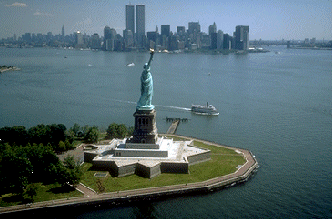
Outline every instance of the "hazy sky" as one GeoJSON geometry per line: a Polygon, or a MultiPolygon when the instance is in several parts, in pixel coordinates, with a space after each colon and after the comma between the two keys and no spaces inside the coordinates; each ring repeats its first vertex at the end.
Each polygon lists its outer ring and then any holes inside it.
{"type": "MultiPolygon", "coordinates": [[[[188,22],[199,21],[203,32],[208,32],[208,26],[216,22],[217,28],[226,33],[233,34],[236,25],[250,25],[250,39],[280,40],[312,38],[332,40],[332,0],[205,0],[135,0],[131,0],[131,4],[146,4],[146,31],[154,31],[157,24],[160,32],[160,25],[167,24],[171,25],[171,31],[176,32],[176,26],[184,26],[188,29],[188,22]]],[[[65,35],[69,34],[79,30],[90,35],[96,33],[103,36],[103,28],[108,25],[122,35],[122,31],[125,27],[125,6],[128,2],[119,0],[0,0],[0,38],[16,35],[20,36],[27,32],[45,34],[49,32],[60,35],[62,26],[65,25],[65,35]]]]}

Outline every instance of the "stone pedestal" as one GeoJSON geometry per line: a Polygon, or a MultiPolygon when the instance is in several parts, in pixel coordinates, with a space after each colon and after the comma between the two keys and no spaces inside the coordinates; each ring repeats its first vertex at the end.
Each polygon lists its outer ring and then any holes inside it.
{"type": "Polygon", "coordinates": [[[138,108],[134,114],[135,120],[135,128],[133,136],[133,137],[130,141],[130,143],[153,144],[156,144],[158,135],[157,133],[156,120],[156,113],[155,109],[147,110],[138,110],[138,108]]]}

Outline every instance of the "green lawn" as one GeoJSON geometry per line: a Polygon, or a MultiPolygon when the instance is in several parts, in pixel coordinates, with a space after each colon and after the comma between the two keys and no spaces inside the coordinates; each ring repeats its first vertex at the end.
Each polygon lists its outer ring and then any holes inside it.
{"type": "MultiPolygon", "coordinates": [[[[103,171],[97,171],[92,168],[92,164],[86,163],[82,166],[84,174],[81,182],[98,192],[97,180],[101,180],[106,192],[110,192],[150,187],[158,187],[171,185],[182,184],[204,181],[208,179],[229,174],[236,171],[237,166],[245,163],[245,160],[243,156],[235,152],[235,150],[222,147],[211,146],[198,141],[194,141],[194,145],[201,148],[208,148],[211,152],[211,160],[191,166],[189,168],[189,174],[172,174],[164,173],[151,179],[146,178],[133,175],[119,178],[108,175],[107,177],[103,178],[94,177],[95,172],[105,172],[103,171]]],[[[37,194],[34,198],[34,202],[45,201],[73,197],[82,197],[83,195],[79,192],[73,189],[65,189],[56,184],[45,185],[41,183],[37,183],[37,194]]],[[[0,207],[4,207],[13,205],[22,204],[19,197],[12,194],[7,194],[0,197],[0,207]]],[[[185,140],[185,139],[177,137],[173,140],[185,140]]]]}
{"type": "Polygon", "coordinates": [[[135,175],[117,178],[117,177],[108,176],[104,178],[93,177],[96,172],[106,172],[104,171],[97,171],[92,168],[92,164],[86,162],[83,166],[84,175],[82,181],[82,183],[98,192],[97,179],[101,180],[105,188],[105,192],[112,192],[116,191],[127,190],[150,187],[158,187],[171,185],[182,184],[204,181],[208,179],[229,174],[236,171],[237,166],[245,163],[245,160],[243,156],[237,153],[232,149],[221,147],[211,146],[197,141],[193,141],[195,146],[211,150],[211,160],[191,166],[189,168],[189,174],[172,174],[164,173],[151,179],[146,178],[135,175]]]}
{"type": "MultiPolygon", "coordinates": [[[[65,198],[76,197],[83,197],[83,194],[72,188],[68,187],[65,188],[60,186],[59,184],[53,184],[45,185],[41,183],[36,183],[37,187],[37,194],[34,198],[34,202],[38,202],[52,200],[65,198]]],[[[19,196],[11,194],[5,194],[0,197],[0,207],[3,207],[15,205],[22,204],[21,198],[19,196]]]]}

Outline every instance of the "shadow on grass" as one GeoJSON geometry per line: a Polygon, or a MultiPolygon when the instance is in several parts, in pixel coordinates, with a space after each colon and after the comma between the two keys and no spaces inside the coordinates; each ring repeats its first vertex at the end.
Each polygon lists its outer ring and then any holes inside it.
{"type": "Polygon", "coordinates": [[[69,193],[75,191],[75,188],[74,188],[70,186],[59,186],[51,188],[45,192],[50,192],[54,194],[67,193],[69,193]]]}
{"type": "Polygon", "coordinates": [[[0,206],[4,207],[22,203],[22,199],[23,200],[21,195],[10,195],[12,196],[4,197],[2,198],[0,202],[0,206]]]}

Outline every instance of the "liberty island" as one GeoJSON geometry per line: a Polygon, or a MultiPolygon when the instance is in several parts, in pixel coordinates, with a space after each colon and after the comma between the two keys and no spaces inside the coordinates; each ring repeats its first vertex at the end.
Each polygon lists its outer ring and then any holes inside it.
{"type": "Polygon", "coordinates": [[[135,120],[135,129],[132,137],[125,139],[114,139],[105,145],[90,145],[94,150],[84,152],[85,162],[91,162],[95,168],[109,169],[114,175],[118,177],[135,174],[150,178],[157,176],[162,173],[189,173],[189,165],[206,161],[210,159],[210,150],[189,146],[192,141],[175,141],[171,138],[163,137],[159,137],[157,132],[156,121],[156,111],[152,105],[153,87],[153,82],[152,75],[150,71],[150,66],[153,59],[154,50],[150,49],[150,60],[145,65],[141,77],[141,95],[137,103],[136,110],[134,114],[135,120]]]}

